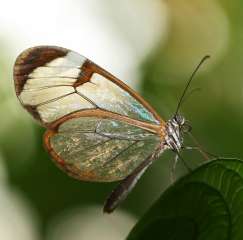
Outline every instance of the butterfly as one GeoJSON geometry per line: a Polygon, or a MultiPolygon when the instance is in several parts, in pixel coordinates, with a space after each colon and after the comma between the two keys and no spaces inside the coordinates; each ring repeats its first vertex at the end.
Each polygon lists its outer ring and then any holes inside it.
{"type": "MultiPolygon", "coordinates": [[[[47,129],[44,135],[44,146],[58,167],[72,177],[82,181],[105,182],[121,181],[106,201],[104,207],[104,212],[110,213],[124,200],[148,167],[167,149],[171,149],[178,154],[182,147],[183,135],[187,128],[187,123],[184,117],[178,113],[182,100],[191,81],[191,77],[183,93],[174,116],[169,121],[164,121],[148,103],[131,88],[108,72],[80,54],[64,48],[53,46],[37,46],[26,50],[17,57],[14,67],[14,79],[16,95],[22,105],[41,125],[47,129]]],[[[207,58],[207,55],[198,66],[207,58]]]]}

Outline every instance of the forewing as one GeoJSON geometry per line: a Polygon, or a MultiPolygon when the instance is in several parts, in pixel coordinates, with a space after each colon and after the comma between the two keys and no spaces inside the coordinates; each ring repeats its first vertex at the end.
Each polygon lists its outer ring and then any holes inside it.
{"type": "Polygon", "coordinates": [[[158,124],[162,121],[150,105],[125,84],[89,60],[79,54],[64,48],[47,46],[41,46],[28,49],[21,54],[17,59],[14,68],[14,74],[16,93],[23,106],[39,121],[46,126],[60,118],[66,115],[77,111],[91,109],[101,109],[129,117],[138,120],[158,124]]]}
{"type": "Polygon", "coordinates": [[[48,130],[45,136],[45,146],[59,166],[70,175],[80,180],[95,181],[117,181],[123,179],[131,173],[149,156],[158,149],[160,141],[159,136],[141,128],[119,120],[94,117],[75,117],[65,121],[58,126],[56,130],[48,130]]]}

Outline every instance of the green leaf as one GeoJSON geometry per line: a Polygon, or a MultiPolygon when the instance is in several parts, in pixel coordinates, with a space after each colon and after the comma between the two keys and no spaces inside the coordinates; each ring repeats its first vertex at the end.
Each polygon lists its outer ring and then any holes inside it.
{"type": "Polygon", "coordinates": [[[243,161],[238,159],[216,159],[201,166],[178,181],[165,191],[159,199],[142,218],[136,225],[128,236],[127,240],[143,239],[190,240],[198,239],[199,240],[222,240],[226,239],[235,240],[243,240],[243,161]]]}

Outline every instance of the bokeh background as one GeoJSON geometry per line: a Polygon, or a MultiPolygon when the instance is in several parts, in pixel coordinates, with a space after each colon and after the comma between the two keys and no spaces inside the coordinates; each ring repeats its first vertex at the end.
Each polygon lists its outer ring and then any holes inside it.
{"type": "MultiPolygon", "coordinates": [[[[227,157],[243,157],[243,115],[241,110],[243,103],[243,30],[242,26],[243,12],[242,0],[203,0],[142,0],[124,1],[107,0],[103,1],[95,0],[86,1],[52,0],[33,1],[29,0],[9,0],[1,3],[0,14],[0,192],[0,238],[6,240],[42,240],[123,239],[138,220],[170,183],[170,172],[173,156],[170,152],[163,154],[145,174],[123,205],[113,215],[102,215],[102,205],[107,194],[115,187],[116,183],[91,183],[79,182],[70,178],[55,167],[42,145],[42,137],[44,130],[21,107],[15,95],[12,74],[13,63],[18,54],[26,48],[37,45],[56,45],[72,49],[91,59],[137,90],[161,115],[164,119],[168,119],[174,112],[180,95],[190,74],[203,56],[210,53],[211,58],[200,70],[191,87],[202,89],[186,100],[181,111],[192,124],[194,134],[204,147],[212,153],[227,157]]],[[[183,152],[183,158],[195,167],[204,161],[198,152],[183,152]]],[[[180,162],[177,169],[178,176],[186,173],[180,162]]],[[[187,145],[192,145],[190,139],[186,139],[187,145]]]]}

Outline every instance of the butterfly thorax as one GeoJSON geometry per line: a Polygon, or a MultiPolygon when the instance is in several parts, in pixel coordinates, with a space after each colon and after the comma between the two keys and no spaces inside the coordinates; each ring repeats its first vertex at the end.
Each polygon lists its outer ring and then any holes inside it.
{"type": "Polygon", "coordinates": [[[183,141],[183,134],[185,131],[184,125],[185,127],[185,119],[183,116],[179,115],[175,115],[174,117],[167,121],[166,126],[166,132],[165,139],[165,143],[168,148],[173,150],[177,152],[179,152],[182,147],[183,141]]]}

